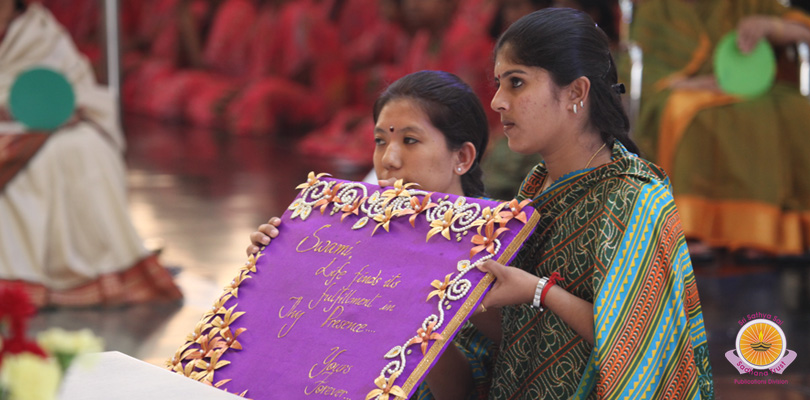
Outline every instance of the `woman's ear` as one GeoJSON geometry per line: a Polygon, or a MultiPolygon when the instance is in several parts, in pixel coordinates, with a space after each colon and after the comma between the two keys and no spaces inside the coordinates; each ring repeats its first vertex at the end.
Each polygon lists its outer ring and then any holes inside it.
{"type": "Polygon", "coordinates": [[[588,98],[591,84],[589,77],[581,76],[570,83],[567,88],[567,97],[569,104],[576,104],[579,108],[583,107],[588,98]]]}
{"type": "Polygon", "coordinates": [[[476,159],[477,153],[474,145],[470,142],[465,142],[456,152],[456,162],[454,166],[455,169],[454,172],[459,175],[463,175],[471,169],[476,159]]]}

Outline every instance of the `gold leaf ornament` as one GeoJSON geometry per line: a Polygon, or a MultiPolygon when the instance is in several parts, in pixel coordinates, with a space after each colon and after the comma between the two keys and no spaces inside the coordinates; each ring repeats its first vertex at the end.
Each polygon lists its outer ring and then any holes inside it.
{"type": "Polygon", "coordinates": [[[384,214],[377,214],[372,218],[377,222],[378,222],[377,226],[373,229],[372,237],[377,230],[381,225],[388,233],[390,230],[390,223],[392,219],[398,215],[398,212],[394,211],[392,206],[385,209],[384,214]]]}
{"type": "Polygon", "coordinates": [[[404,180],[400,179],[394,183],[393,188],[386,190],[382,192],[382,196],[385,200],[383,204],[383,207],[387,206],[389,202],[398,197],[404,197],[408,198],[412,196],[408,190],[412,186],[419,186],[415,183],[410,183],[404,184],[404,180]]]}
{"type": "Polygon", "coordinates": [[[415,221],[418,215],[423,212],[431,208],[438,206],[438,204],[431,202],[431,196],[435,193],[431,193],[426,196],[425,195],[421,201],[415,196],[410,197],[410,208],[405,209],[401,210],[399,215],[402,216],[411,215],[409,219],[410,224],[415,228],[415,221]]]}
{"type": "Polygon", "coordinates": [[[430,223],[431,228],[427,235],[426,242],[433,236],[439,233],[447,239],[447,240],[451,240],[450,234],[450,230],[454,222],[458,217],[454,215],[453,208],[449,208],[444,214],[443,218],[434,220],[430,223]]]}
{"type": "Polygon", "coordinates": [[[395,396],[395,398],[406,398],[407,394],[400,386],[394,385],[394,382],[400,373],[396,373],[387,379],[382,375],[377,377],[374,382],[377,388],[368,393],[365,399],[369,400],[377,398],[380,400],[388,400],[391,395],[395,396]]]}
{"type": "Polygon", "coordinates": [[[320,178],[324,176],[331,176],[330,174],[324,173],[320,173],[316,175],[312,170],[308,175],[307,182],[300,184],[296,187],[297,190],[302,189],[306,189],[318,183],[320,178]]]}
{"type": "Polygon", "coordinates": [[[431,284],[436,290],[431,291],[428,295],[426,301],[429,301],[432,297],[437,296],[439,297],[440,301],[444,299],[446,295],[446,291],[448,287],[452,285],[456,281],[450,280],[452,273],[446,275],[443,282],[438,280],[434,280],[431,284]]]}

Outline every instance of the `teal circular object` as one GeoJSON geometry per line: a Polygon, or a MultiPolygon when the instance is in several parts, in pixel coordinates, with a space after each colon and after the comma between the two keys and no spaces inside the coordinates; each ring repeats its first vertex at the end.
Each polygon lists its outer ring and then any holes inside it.
{"type": "Polygon", "coordinates": [[[62,73],[49,68],[37,67],[26,70],[18,75],[11,88],[9,95],[9,106],[11,114],[16,120],[31,130],[44,130],[49,131],[54,130],[66,122],[73,114],[75,110],[75,96],[72,86],[62,73]]]}
{"type": "Polygon", "coordinates": [[[742,53],[737,44],[737,31],[732,31],[724,36],[717,45],[714,55],[714,64],[715,74],[718,84],[723,91],[729,94],[750,98],[764,94],[772,87],[776,74],[776,59],[772,47],[765,39],[761,39],[750,53],[746,54],[742,53]]]}

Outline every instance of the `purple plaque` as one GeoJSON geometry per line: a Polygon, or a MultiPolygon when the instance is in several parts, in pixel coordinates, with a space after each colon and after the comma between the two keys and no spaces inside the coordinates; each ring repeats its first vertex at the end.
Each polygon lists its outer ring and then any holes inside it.
{"type": "Polygon", "coordinates": [[[533,208],[514,200],[504,203],[422,191],[418,187],[398,182],[392,189],[311,174],[307,182],[297,187],[302,191],[283,215],[278,237],[242,268],[168,363],[169,368],[197,380],[255,399],[381,399],[410,397],[462,325],[472,315],[494,279],[474,267],[491,258],[508,265],[539,219],[533,208]]]}

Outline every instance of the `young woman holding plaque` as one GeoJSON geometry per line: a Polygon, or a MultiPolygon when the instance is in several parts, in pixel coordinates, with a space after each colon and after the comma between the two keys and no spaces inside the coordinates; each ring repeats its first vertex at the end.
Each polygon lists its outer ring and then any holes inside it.
{"type": "Polygon", "coordinates": [[[638,157],[636,145],[628,138],[628,118],[622,108],[616,70],[609,49],[609,40],[586,13],[569,9],[545,9],[527,15],[508,28],[496,44],[494,74],[497,89],[490,106],[499,113],[511,149],[520,153],[539,153],[545,159],[523,181],[517,199],[530,199],[541,217],[535,231],[508,267],[489,260],[481,269],[493,273],[498,278],[483,302],[486,308],[502,307],[502,336],[490,394],[491,398],[623,398],[634,393],[648,393],[648,398],[713,398],[713,385],[699,297],[689,255],[668,179],[660,168],[638,157]]]}
{"type": "MultiPolygon", "coordinates": [[[[373,161],[380,186],[391,186],[397,179],[420,184],[420,189],[469,197],[479,197],[485,195],[480,166],[481,156],[487,145],[489,131],[487,119],[483,106],[471,88],[458,77],[450,73],[438,71],[421,71],[404,76],[389,86],[376,100],[373,110],[375,147],[373,161]]],[[[413,398],[420,400],[434,398],[486,398],[490,379],[488,372],[492,363],[490,352],[500,335],[499,326],[500,316],[496,311],[475,315],[472,320],[480,331],[468,323],[454,339],[455,346],[448,347],[413,398]],[[455,378],[456,369],[461,369],[460,380],[444,380],[448,377],[455,378]]],[[[250,235],[252,244],[247,248],[247,254],[254,254],[278,235],[279,218],[274,217],[250,235]]]]}

